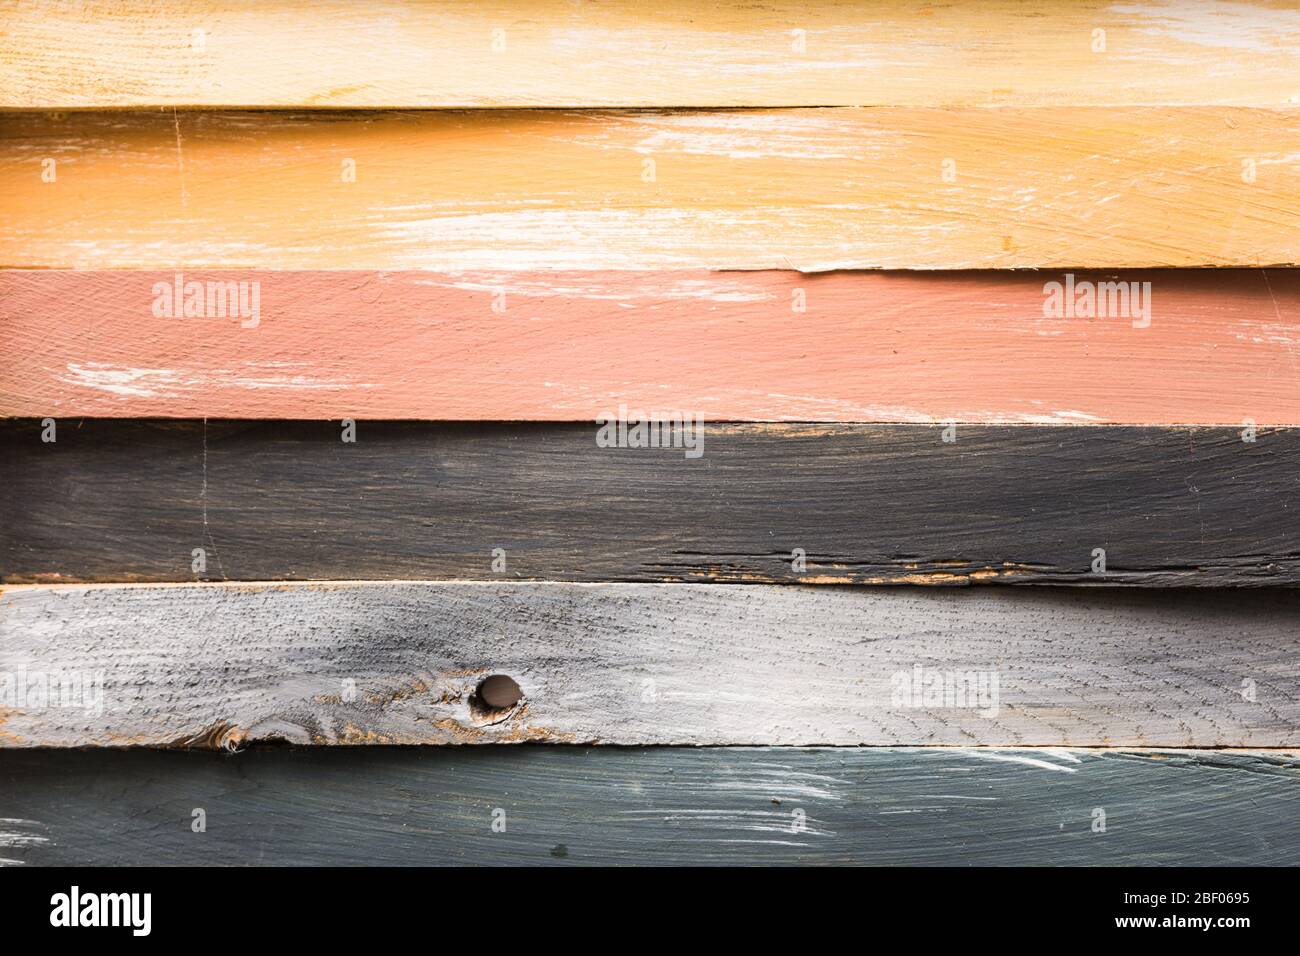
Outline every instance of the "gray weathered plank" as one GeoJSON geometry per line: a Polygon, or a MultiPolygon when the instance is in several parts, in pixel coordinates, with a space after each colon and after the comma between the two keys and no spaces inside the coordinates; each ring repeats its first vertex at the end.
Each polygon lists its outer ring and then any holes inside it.
{"type": "Polygon", "coordinates": [[[305,743],[478,743],[533,741],[628,744],[924,744],[1271,747],[1300,746],[1300,595],[1293,590],[965,589],[694,585],[343,582],[314,584],[12,586],[0,594],[0,746],[173,745],[231,748],[266,739],[305,743]],[[515,679],[525,698],[511,707],[476,697],[480,682],[496,673],[515,679]],[[951,692],[932,689],[951,679],[951,692]]]}
{"type": "Polygon", "coordinates": [[[1063,582],[1180,585],[1300,584],[1300,428],[1263,431],[1248,443],[1239,428],[960,426],[950,444],[939,427],[908,425],[704,425],[701,458],[688,459],[681,448],[598,448],[595,424],[357,423],[356,443],[345,443],[339,422],[210,423],[103,420],[65,420],[51,443],[38,422],[14,420],[0,426],[0,582],[333,579],[492,579],[494,550],[506,560],[502,576],[537,580],[780,581],[871,583],[1063,582]],[[807,552],[806,571],[793,567],[794,548],[807,552]],[[196,571],[195,549],[204,549],[204,565],[196,571]]]}
{"type": "Polygon", "coordinates": [[[258,749],[235,755],[146,751],[31,751],[0,754],[0,862],[40,865],[617,864],[1165,865],[1288,865],[1300,860],[1300,758],[1221,751],[1177,752],[804,749],[518,748],[258,749]]]}

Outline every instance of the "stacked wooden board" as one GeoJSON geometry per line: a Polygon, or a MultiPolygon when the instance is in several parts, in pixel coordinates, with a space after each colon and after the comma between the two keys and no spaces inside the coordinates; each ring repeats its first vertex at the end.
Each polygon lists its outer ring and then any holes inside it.
{"type": "Polygon", "coordinates": [[[179,845],[123,836],[211,801],[229,823],[205,862],[253,863],[283,801],[318,801],[313,823],[281,838],[278,862],[404,862],[431,851],[450,862],[697,862],[742,862],[1293,863],[1300,749],[1300,271],[1300,13],[1285,3],[735,3],[388,2],[128,3],[0,6],[0,814],[0,858],[20,862],[182,862],[179,845]],[[440,796],[419,812],[454,825],[423,846],[391,839],[415,786],[440,796]],[[963,808],[923,839],[903,815],[951,798],[963,808]],[[113,781],[148,813],[113,816],[87,781],[113,781]],[[537,747],[320,752],[324,745],[510,744],[537,747]],[[497,808],[528,821],[485,856],[497,808]],[[96,843],[67,820],[89,817],[120,836],[96,843]],[[234,756],[125,752],[121,749],[250,750],[234,756]],[[1273,826],[1263,855],[1244,835],[1273,826]],[[1130,826],[1122,854],[1102,840],[1130,826]]]}

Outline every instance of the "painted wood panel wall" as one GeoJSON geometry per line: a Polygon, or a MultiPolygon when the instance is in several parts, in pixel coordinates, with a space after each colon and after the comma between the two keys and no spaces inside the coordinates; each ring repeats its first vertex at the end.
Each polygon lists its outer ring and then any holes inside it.
{"type": "Polygon", "coordinates": [[[538,864],[747,865],[797,864],[1119,866],[1292,865],[1300,842],[1300,765],[1294,756],[1217,751],[1171,752],[684,748],[518,748],[269,749],[236,755],[154,752],[0,752],[0,858],[28,864],[93,865],[171,864],[192,865],[538,864]],[[206,810],[206,833],[191,832],[195,808],[206,810]],[[504,833],[491,828],[496,809],[506,813],[504,833]],[[1096,810],[1105,811],[1106,832],[1093,832],[1096,810]]]}
{"type": "Polygon", "coordinates": [[[235,749],[276,740],[297,744],[483,744],[531,742],[633,745],[897,745],[1300,747],[1300,594],[1037,589],[873,589],[715,585],[354,583],[8,588],[0,594],[0,747],[171,746],[235,749]],[[482,685],[495,674],[516,681],[522,698],[495,699],[482,685]]]}
{"type": "Polygon", "coordinates": [[[0,580],[7,582],[377,579],[491,579],[828,583],[1061,583],[1163,586],[1300,584],[1299,429],[1246,430],[1109,426],[959,426],[945,442],[945,428],[913,425],[741,424],[692,426],[692,448],[600,447],[595,423],[390,423],[290,422],[238,423],[84,419],[46,425],[26,419],[0,425],[0,580]],[[804,550],[805,569],[795,570],[795,548],[804,550]],[[194,549],[206,555],[197,572],[194,549]]]}
{"type": "Polygon", "coordinates": [[[0,737],[0,865],[473,863],[1291,865],[1300,850],[1300,471],[1300,9],[1280,0],[687,3],[415,0],[28,4],[0,0],[0,737]],[[682,449],[601,448],[594,419],[621,412],[698,416],[698,459],[682,449]],[[157,307],[158,287],[183,276],[256,286],[256,312],[225,317],[157,307]],[[1051,282],[1137,283],[1120,314],[1044,311],[1051,282]],[[837,587],[833,585],[1079,584],[1072,588],[837,587]],[[516,681],[521,699],[492,703],[489,676],[516,681]]]}
{"type": "Polygon", "coordinates": [[[1225,107],[1117,108],[1060,107],[963,111],[911,108],[730,111],[404,111],[327,113],[171,112],[10,113],[0,127],[0,266],[42,268],[199,268],[496,270],[575,269],[925,269],[1275,266],[1299,263],[1300,110],[1225,107]]]}
{"type": "Polygon", "coordinates": [[[571,3],[560,0],[441,2],[263,0],[255,5],[222,0],[184,0],[161,5],[134,0],[64,4],[7,2],[0,6],[0,109],[173,106],[323,107],[676,106],[1028,106],[1221,104],[1275,106],[1300,104],[1300,12],[1283,0],[1107,2],[1103,0],[997,0],[944,4],[910,0],[736,2],[648,4],[634,0],[571,3]]]}
{"type": "Polygon", "coordinates": [[[592,421],[619,408],[697,413],[710,421],[763,420],[925,422],[1300,425],[1300,271],[1222,270],[1081,273],[1011,272],[948,273],[638,272],[459,273],[338,271],[177,272],[0,270],[0,415],[18,417],[323,418],[592,421]],[[218,283],[223,297],[208,306],[207,284],[218,283]]]}

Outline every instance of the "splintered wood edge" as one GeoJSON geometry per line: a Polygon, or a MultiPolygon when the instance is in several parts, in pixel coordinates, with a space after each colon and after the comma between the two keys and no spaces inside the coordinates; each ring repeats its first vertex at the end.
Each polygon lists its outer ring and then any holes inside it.
{"type": "Polygon", "coordinates": [[[47,587],[6,587],[0,595],[0,747],[141,746],[235,750],[270,741],[317,745],[541,743],[719,745],[958,745],[1042,747],[1210,747],[1289,748],[1299,746],[1300,601],[1290,594],[1128,592],[875,590],[726,586],[338,582],[303,584],[47,587]]]}

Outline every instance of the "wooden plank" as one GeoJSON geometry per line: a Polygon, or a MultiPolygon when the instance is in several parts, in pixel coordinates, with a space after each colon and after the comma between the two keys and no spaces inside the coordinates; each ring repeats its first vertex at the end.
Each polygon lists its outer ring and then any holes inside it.
{"type": "Polygon", "coordinates": [[[653,7],[631,0],[575,4],[556,0],[441,2],[263,0],[255,5],[223,0],[52,4],[0,3],[0,107],[9,108],[192,106],[286,107],[617,106],[1280,104],[1300,102],[1300,18],[1291,4],[1274,0],[1228,3],[1112,3],[1101,0],[997,0],[939,5],[913,0],[676,3],[653,7]]]}
{"type": "Polygon", "coordinates": [[[174,272],[0,270],[0,416],[301,418],[328,417],[453,420],[589,420],[617,406],[697,409],[713,420],[1190,424],[1300,425],[1296,367],[1300,327],[1300,270],[1236,270],[1115,273],[962,273],[626,272],[441,274],[418,272],[310,271],[174,272]],[[1118,281],[1117,310],[1103,294],[1105,316],[1088,316],[1085,297],[1118,281]],[[206,309],[207,282],[243,292],[206,309]],[[199,282],[201,306],[185,317],[185,288],[199,282]],[[1053,282],[1073,308],[1057,313],[1053,282]]]}
{"type": "Polygon", "coordinates": [[[1300,763],[1295,756],[1215,751],[1181,752],[909,750],[704,748],[401,748],[352,751],[273,749],[230,755],[160,752],[0,752],[0,810],[8,843],[0,857],[17,864],[60,865],[662,864],[1090,865],[1291,865],[1300,851],[1300,763]],[[197,809],[203,811],[204,832],[193,832],[197,809]]]}
{"type": "Polygon", "coordinates": [[[203,268],[484,270],[701,268],[798,270],[1261,266],[1299,264],[1300,110],[1209,108],[874,109],[834,109],[725,112],[603,112],[529,111],[329,113],[138,113],[8,114],[0,128],[0,266],[42,268],[203,268]]]}
{"type": "Polygon", "coordinates": [[[1300,747],[1300,595],[1293,593],[1035,590],[847,589],[728,585],[349,583],[345,584],[38,587],[7,588],[0,596],[0,747],[185,746],[233,749],[268,740],[308,744],[476,744],[520,742],[721,745],[935,745],[1300,747]]]}
{"type": "Polygon", "coordinates": [[[0,580],[7,582],[366,579],[488,579],[962,584],[976,582],[1180,585],[1300,583],[1300,511],[1293,507],[1300,484],[1300,431],[1205,428],[756,424],[717,425],[690,420],[672,432],[685,447],[629,447],[612,425],[533,423],[160,422],[89,419],[53,422],[9,420],[0,429],[0,580]],[[796,571],[793,549],[803,549],[807,568],[796,571]],[[204,566],[197,574],[193,549],[203,549],[204,566]]]}

